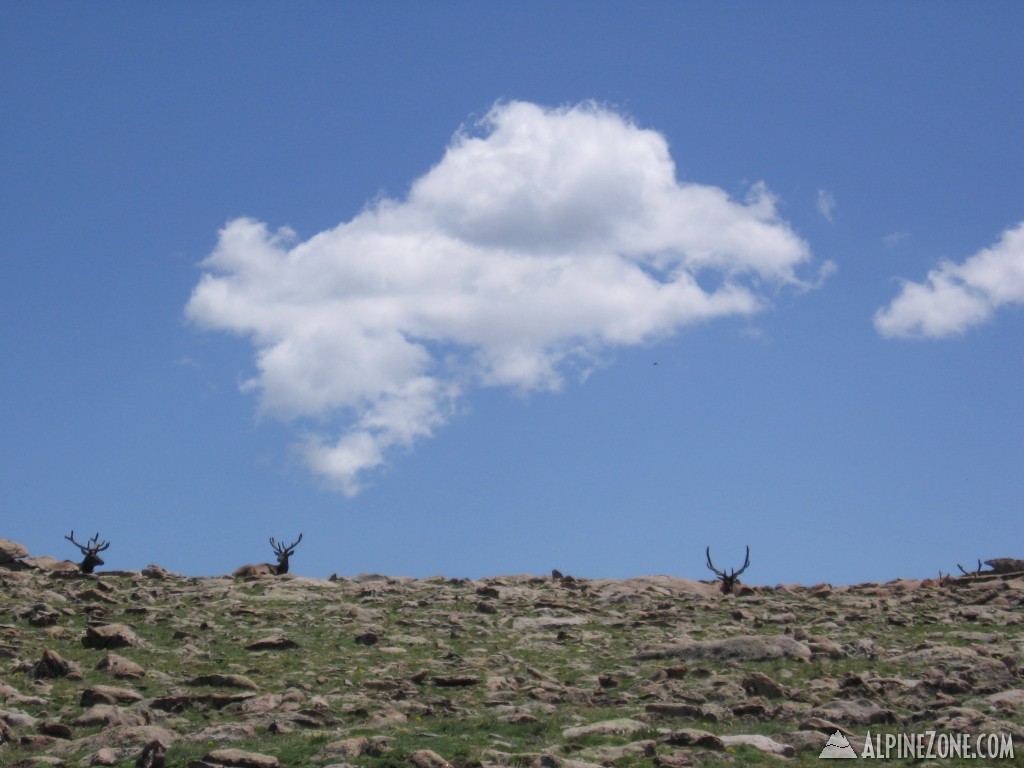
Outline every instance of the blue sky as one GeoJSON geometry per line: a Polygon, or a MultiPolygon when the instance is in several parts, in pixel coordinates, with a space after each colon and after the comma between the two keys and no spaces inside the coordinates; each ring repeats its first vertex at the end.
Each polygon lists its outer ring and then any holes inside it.
{"type": "Polygon", "coordinates": [[[272,556],[266,539],[306,535],[291,564],[297,574],[490,575],[559,570],[593,578],[663,573],[703,579],[705,545],[720,565],[738,565],[750,544],[749,584],[845,582],[933,576],[988,557],[1020,556],[1024,493],[1024,117],[1019,3],[945,3],[6,3],[0,5],[2,343],[0,532],[37,552],[72,557],[65,533],[108,538],[107,567],[139,569],[152,561],[189,575],[216,574],[272,556]]]}

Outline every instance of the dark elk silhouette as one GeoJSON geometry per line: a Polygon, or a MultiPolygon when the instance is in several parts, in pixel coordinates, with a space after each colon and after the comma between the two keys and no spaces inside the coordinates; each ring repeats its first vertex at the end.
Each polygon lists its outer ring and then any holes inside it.
{"type": "Polygon", "coordinates": [[[110,547],[110,542],[100,542],[98,533],[93,537],[84,545],[75,541],[73,529],[70,535],[64,537],[78,547],[84,556],[84,559],[78,565],[80,572],[84,574],[92,574],[96,566],[103,565],[105,561],[99,557],[98,553],[103,551],[110,547]]]}
{"type": "Polygon", "coordinates": [[[289,558],[302,539],[303,534],[301,532],[298,539],[288,546],[280,545],[272,536],[269,540],[278,561],[277,565],[266,563],[241,566],[233,572],[233,577],[248,577],[287,574],[289,569],[289,558]]]}
{"type": "Polygon", "coordinates": [[[735,586],[739,581],[738,577],[745,571],[750,564],[750,552],[749,545],[746,546],[746,556],[744,564],[738,571],[734,569],[728,574],[715,568],[712,562],[710,554],[710,548],[706,548],[707,568],[713,571],[718,579],[721,581],[721,590],[723,594],[732,594],[735,586]]]}

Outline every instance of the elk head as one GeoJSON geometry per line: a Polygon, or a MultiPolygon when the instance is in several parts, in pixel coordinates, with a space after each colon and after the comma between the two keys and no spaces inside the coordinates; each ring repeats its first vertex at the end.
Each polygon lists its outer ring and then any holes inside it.
{"type": "Polygon", "coordinates": [[[738,582],[738,578],[746,569],[750,563],[749,544],[746,548],[746,556],[744,564],[738,571],[734,569],[728,574],[715,568],[712,562],[710,554],[710,548],[706,548],[707,568],[714,572],[716,576],[721,582],[721,590],[723,594],[732,594],[735,586],[738,582]]]}
{"type": "Polygon", "coordinates": [[[289,569],[289,558],[293,553],[298,544],[302,541],[302,535],[301,531],[298,539],[286,547],[277,543],[273,537],[270,538],[270,542],[278,560],[278,565],[275,572],[279,575],[287,574],[289,569]]]}
{"type": "Polygon", "coordinates": [[[110,542],[99,542],[98,533],[93,537],[84,545],[75,541],[73,529],[70,535],[64,537],[78,547],[85,557],[79,565],[80,572],[84,574],[91,574],[97,565],[103,565],[104,561],[99,557],[98,553],[105,550],[110,546],[110,542]]]}

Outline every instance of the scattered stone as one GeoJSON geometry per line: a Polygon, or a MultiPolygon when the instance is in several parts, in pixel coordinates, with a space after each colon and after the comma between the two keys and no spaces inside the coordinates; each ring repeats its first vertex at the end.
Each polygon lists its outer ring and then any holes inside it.
{"type": "Polygon", "coordinates": [[[719,738],[726,747],[741,745],[747,745],[769,754],[791,757],[795,756],[796,750],[792,745],[781,743],[767,736],[759,734],[742,734],[738,735],[724,735],[719,738]]]}
{"type": "Polygon", "coordinates": [[[627,736],[650,727],[645,723],[627,718],[620,718],[607,720],[587,725],[566,728],[562,732],[563,738],[571,740],[596,735],[627,736]]]}
{"type": "Polygon", "coordinates": [[[588,623],[592,620],[585,616],[541,616],[537,617],[518,617],[513,620],[512,625],[512,629],[516,631],[531,630],[551,628],[559,628],[569,626],[575,626],[588,623]]]}
{"type": "Polygon", "coordinates": [[[210,742],[215,743],[240,741],[248,739],[255,739],[257,734],[254,726],[246,723],[221,723],[223,724],[209,726],[201,729],[184,737],[184,741],[192,743],[201,743],[210,742]]]}
{"type": "Polygon", "coordinates": [[[235,749],[219,749],[208,753],[202,758],[204,762],[222,766],[228,766],[234,768],[279,768],[280,764],[277,758],[263,754],[235,749]]]}
{"type": "Polygon", "coordinates": [[[79,680],[83,679],[82,671],[76,663],[66,660],[57,652],[50,649],[45,649],[40,660],[33,669],[33,673],[36,678],[66,678],[74,680],[79,680]]]}
{"type": "Polygon", "coordinates": [[[683,702],[653,702],[645,705],[645,711],[656,716],[661,717],[691,719],[697,720],[705,719],[706,714],[701,707],[691,704],[683,702]]]}
{"type": "Polygon", "coordinates": [[[133,689],[102,685],[95,685],[87,688],[81,693],[80,706],[87,707],[97,704],[113,705],[119,703],[130,703],[143,700],[143,696],[133,689]]]}
{"type": "MultiPolygon", "coordinates": [[[[1024,572],[1024,559],[1006,558],[993,558],[995,559],[986,560],[985,564],[989,566],[994,574],[1008,574],[1024,572]]],[[[0,540],[1,545],[3,540],[0,540]]]]}
{"type": "Polygon", "coordinates": [[[97,665],[96,669],[107,673],[114,677],[130,679],[136,679],[144,677],[146,673],[144,668],[138,664],[124,657],[114,653],[108,653],[97,665]]]}
{"type": "Polygon", "coordinates": [[[720,751],[725,749],[725,745],[721,738],[707,731],[697,729],[685,728],[670,732],[665,738],[666,742],[674,746],[699,747],[720,751]]]}
{"type": "Polygon", "coordinates": [[[881,708],[877,703],[864,699],[856,700],[834,700],[813,710],[816,716],[840,722],[863,725],[872,724],[895,723],[898,719],[895,713],[890,710],[881,708]]]}
{"type": "Polygon", "coordinates": [[[141,571],[141,575],[149,579],[164,580],[172,578],[180,578],[179,574],[174,574],[160,566],[155,564],[150,564],[141,571]]]}
{"type": "Polygon", "coordinates": [[[452,768],[450,763],[435,752],[428,749],[423,749],[413,752],[410,756],[410,762],[417,768],[452,768]]]}
{"type": "Polygon", "coordinates": [[[245,646],[249,650],[287,650],[300,647],[297,643],[282,635],[274,635],[262,638],[245,646]]]}
{"type": "Polygon", "coordinates": [[[195,677],[188,681],[188,685],[195,686],[203,686],[237,688],[241,688],[253,690],[258,690],[259,686],[249,678],[242,675],[234,674],[219,674],[215,673],[195,677]]]}
{"type": "MultiPolygon", "coordinates": [[[[454,766],[580,768],[648,763],[663,768],[750,761],[766,763],[794,756],[813,761],[838,729],[859,754],[866,731],[1002,733],[1024,744],[1024,691],[1020,653],[1024,637],[1024,576],[978,578],[958,583],[913,581],[833,587],[756,587],[724,601],[713,585],[668,577],[564,582],[512,576],[480,581],[449,579],[279,579],[254,585],[228,579],[105,573],[99,578],[60,578],[30,570],[0,570],[0,659],[5,683],[0,683],[0,742],[16,746],[18,768],[67,761],[67,767],[138,764],[148,743],[186,739],[197,768],[238,766],[222,751],[234,745],[268,752],[308,735],[320,750],[311,764],[353,768],[388,752],[386,737],[353,734],[387,733],[393,728],[428,739],[442,722],[487,718],[536,730],[568,710],[579,717],[538,754],[516,753],[515,739],[494,732],[488,748],[459,750],[454,766]],[[95,630],[119,626],[161,638],[162,647],[145,646],[146,669],[111,649],[75,650],[81,634],[71,628],[83,620],[95,630]],[[68,683],[70,659],[84,659],[122,687],[68,683]],[[254,637],[272,641],[262,656],[241,651],[254,637]],[[268,655],[282,640],[298,642],[286,656],[268,655]],[[104,622],[134,615],[134,628],[104,622]]],[[[446,757],[405,754],[385,761],[413,768],[446,768],[446,757]]]]}
{"type": "Polygon", "coordinates": [[[125,647],[143,647],[143,641],[133,632],[131,628],[123,624],[112,624],[98,627],[88,627],[82,639],[82,645],[87,648],[102,649],[115,649],[125,647]]]}
{"type": "Polygon", "coordinates": [[[771,699],[784,698],[786,695],[785,690],[781,685],[764,673],[758,672],[753,672],[745,676],[741,684],[744,690],[751,696],[760,696],[771,699]]]}
{"type": "Polygon", "coordinates": [[[38,726],[38,732],[43,735],[49,736],[60,739],[70,740],[73,735],[70,727],[62,723],[50,721],[46,721],[38,726]]]}
{"type": "Polygon", "coordinates": [[[167,745],[158,740],[154,740],[146,744],[135,763],[135,768],[164,768],[167,748],[167,745]]]}
{"type": "Polygon", "coordinates": [[[91,757],[88,764],[91,766],[115,766],[120,760],[120,756],[117,750],[105,747],[95,752],[91,757]]]}
{"type": "Polygon", "coordinates": [[[446,675],[442,676],[434,676],[432,679],[433,684],[439,687],[465,687],[478,685],[481,681],[480,677],[472,675],[446,675]]]}
{"type": "Polygon", "coordinates": [[[386,739],[379,737],[372,737],[360,736],[330,743],[324,746],[316,756],[317,760],[332,759],[354,760],[363,756],[377,757],[385,753],[388,749],[386,739]]]}
{"type": "Polygon", "coordinates": [[[7,565],[28,556],[29,552],[22,544],[6,539],[0,538],[0,566],[7,565]]]}
{"type": "Polygon", "coordinates": [[[693,641],[672,646],[651,649],[637,654],[636,659],[641,660],[679,658],[694,660],[718,660],[763,661],[785,658],[796,659],[809,659],[812,655],[811,650],[804,644],[786,635],[752,635],[732,637],[716,640],[693,641]]]}

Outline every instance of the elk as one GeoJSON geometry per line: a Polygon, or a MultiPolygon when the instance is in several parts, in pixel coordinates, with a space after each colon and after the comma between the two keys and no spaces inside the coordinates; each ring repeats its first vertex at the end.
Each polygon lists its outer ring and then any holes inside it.
{"type": "Polygon", "coordinates": [[[233,576],[241,578],[264,576],[270,576],[287,574],[289,569],[289,558],[302,539],[303,534],[300,533],[298,539],[288,546],[280,545],[272,536],[269,540],[278,561],[277,565],[266,563],[241,566],[233,572],[233,576]]]}
{"type": "Polygon", "coordinates": [[[747,568],[750,564],[750,554],[749,545],[746,546],[746,557],[743,565],[738,571],[734,569],[728,574],[715,568],[712,562],[710,554],[710,547],[706,548],[707,568],[715,573],[716,577],[721,581],[721,590],[724,595],[732,594],[735,586],[739,582],[738,578],[747,568]]]}
{"type": "Polygon", "coordinates": [[[79,569],[82,574],[92,574],[96,566],[104,564],[104,560],[99,557],[98,553],[105,550],[110,546],[110,542],[100,542],[98,533],[93,537],[84,545],[75,541],[73,529],[70,535],[64,537],[77,546],[85,557],[78,565],[79,569]]]}

